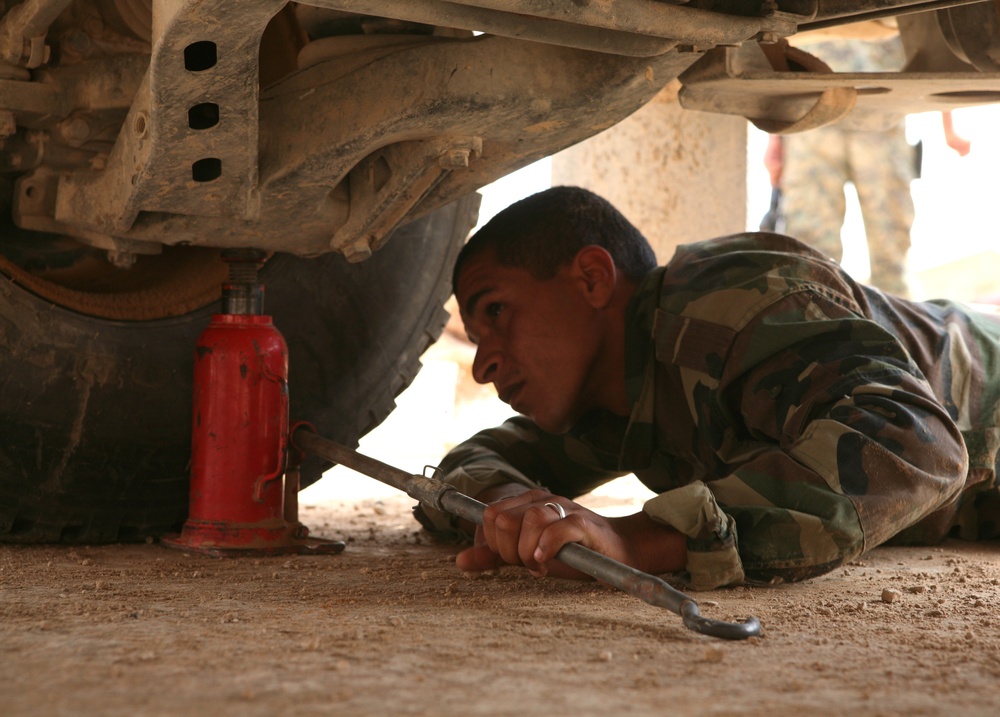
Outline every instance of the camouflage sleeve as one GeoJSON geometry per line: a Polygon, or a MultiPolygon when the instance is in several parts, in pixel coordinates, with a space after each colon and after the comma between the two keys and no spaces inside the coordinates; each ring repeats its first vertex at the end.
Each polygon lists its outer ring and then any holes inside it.
{"type": "Polygon", "coordinates": [[[800,580],[823,573],[882,543],[959,495],[965,479],[969,460],[961,434],[898,339],[874,322],[861,318],[838,303],[811,292],[798,292],[780,301],[738,335],[730,350],[727,373],[721,380],[715,409],[729,412],[728,430],[715,432],[716,454],[730,457],[728,474],[707,484],[716,502],[731,519],[732,533],[703,534],[704,542],[688,541],[695,553],[723,552],[728,538],[738,546],[738,561],[747,578],[768,581],[800,580]],[[768,347],[766,360],[749,360],[764,346],[768,347]],[[809,316],[808,329],[800,321],[809,316]]]}
{"type": "Polygon", "coordinates": [[[644,504],[643,511],[655,520],[670,526],[687,536],[686,568],[692,588],[696,590],[709,590],[722,586],[742,583],[746,576],[737,546],[734,518],[723,511],[713,495],[709,485],[701,481],[695,481],[687,485],[661,493],[644,504]]]}
{"type": "MultiPolygon", "coordinates": [[[[442,479],[467,495],[475,497],[488,488],[504,483],[518,483],[533,488],[544,488],[553,493],[571,498],[581,495],[607,481],[624,474],[600,468],[597,459],[578,441],[569,436],[555,436],[545,433],[527,418],[516,416],[497,427],[482,431],[449,451],[440,464],[442,479]]],[[[416,511],[416,518],[429,530],[440,533],[455,533],[456,517],[421,504],[416,511]]]]}

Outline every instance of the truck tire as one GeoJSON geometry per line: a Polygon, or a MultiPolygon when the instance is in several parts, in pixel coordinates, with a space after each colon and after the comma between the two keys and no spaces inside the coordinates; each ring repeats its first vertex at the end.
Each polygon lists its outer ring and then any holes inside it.
{"type": "MultiPolygon", "coordinates": [[[[68,309],[39,296],[4,275],[0,284],[0,542],[92,543],[146,539],[179,529],[187,515],[192,399],[193,352],[196,338],[219,307],[218,301],[176,317],[137,321],[100,318],[68,309]]],[[[275,254],[260,273],[267,292],[265,309],[288,342],[290,361],[289,387],[291,421],[311,421],[321,434],[351,446],[389,414],[397,396],[417,374],[421,353],[439,336],[448,315],[442,307],[450,292],[450,268],[478,210],[478,195],[472,195],[399,229],[386,246],[361,264],[348,264],[339,253],[310,259],[275,254]]],[[[330,465],[310,457],[302,467],[302,487],[316,481],[330,465]]]]}

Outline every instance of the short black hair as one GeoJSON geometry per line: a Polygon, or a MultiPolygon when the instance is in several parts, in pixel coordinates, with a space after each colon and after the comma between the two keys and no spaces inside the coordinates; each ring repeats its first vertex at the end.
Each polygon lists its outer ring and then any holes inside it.
{"type": "Polygon", "coordinates": [[[569,186],[557,186],[519,200],[501,211],[469,239],[457,258],[453,273],[453,287],[464,262],[488,249],[493,250],[499,265],[526,269],[535,279],[544,280],[554,277],[560,268],[570,262],[583,247],[594,245],[602,247],[611,255],[617,267],[629,281],[636,283],[657,265],[655,253],[645,236],[608,201],[588,190],[569,186]]]}

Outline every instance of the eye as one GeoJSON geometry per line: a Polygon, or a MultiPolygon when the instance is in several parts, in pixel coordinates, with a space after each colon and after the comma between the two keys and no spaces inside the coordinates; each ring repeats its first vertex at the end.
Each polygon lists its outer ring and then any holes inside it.
{"type": "Polygon", "coordinates": [[[497,318],[503,309],[504,305],[498,302],[493,302],[488,304],[485,308],[485,312],[488,317],[493,318],[497,318]]]}

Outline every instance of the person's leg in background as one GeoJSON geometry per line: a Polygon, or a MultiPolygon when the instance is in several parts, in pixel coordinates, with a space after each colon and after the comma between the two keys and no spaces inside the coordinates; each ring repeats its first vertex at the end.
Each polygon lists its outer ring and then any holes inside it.
{"type": "Polygon", "coordinates": [[[843,258],[843,248],[840,236],[846,209],[844,185],[848,179],[847,148],[843,131],[833,126],[783,136],[783,168],[781,183],[785,233],[806,243],[838,262],[843,258]]]}
{"type": "Polygon", "coordinates": [[[911,242],[910,235],[914,214],[910,183],[914,176],[914,149],[906,140],[904,125],[885,132],[847,132],[851,177],[857,191],[866,234],[871,268],[871,284],[891,294],[908,297],[907,258],[911,242]]]}

